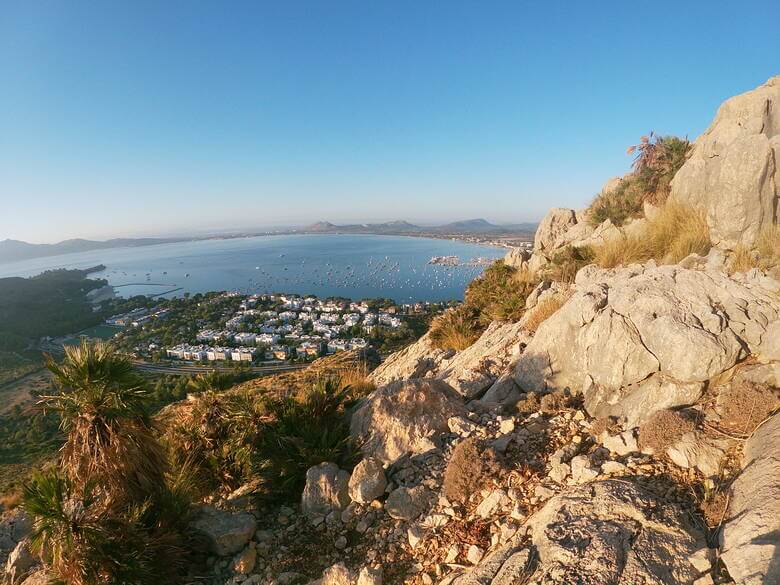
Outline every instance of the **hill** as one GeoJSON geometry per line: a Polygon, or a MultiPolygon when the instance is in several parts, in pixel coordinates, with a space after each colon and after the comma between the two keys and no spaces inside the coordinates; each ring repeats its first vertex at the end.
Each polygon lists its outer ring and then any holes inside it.
{"type": "Polygon", "coordinates": [[[99,241],[83,239],[70,239],[54,244],[33,244],[18,240],[7,239],[0,242],[0,263],[5,263],[64,254],[111,248],[144,246],[181,241],[181,239],[153,238],[117,238],[103,241],[99,241]]]}

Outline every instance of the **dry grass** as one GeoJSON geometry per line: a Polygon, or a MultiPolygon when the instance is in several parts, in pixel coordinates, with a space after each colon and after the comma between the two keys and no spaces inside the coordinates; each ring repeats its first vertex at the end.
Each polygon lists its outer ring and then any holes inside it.
{"type": "Polygon", "coordinates": [[[608,432],[610,434],[616,434],[622,431],[620,424],[615,417],[606,416],[595,419],[591,426],[590,433],[596,438],[600,437],[604,432],[608,432]]]}
{"type": "Polygon", "coordinates": [[[536,332],[539,326],[561,308],[571,296],[571,293],[559,293],[548,297],[537,303],[528,313],[525,322],[525,329],[531,332],[536,332]]]}
{"type": "Polygon", "coordinates": [[[740,244],[734,250],[729,260],[728,269],[729,274],[732,274],[746,272],[759,266],[759,260],[757,254],[746,246],[740,244]]]}
{"type": "Polygon", "coordinates": [[[479,323],[479,310],[467,304],[463,304],[454,309],[449,310],[435,318],[431,326],[430,335],[433,346],[440,349],[449,349],[459,351],[468,348],[479,338],[482,328],[479,323]]]}
{"type": "Polygon", "coordinates": [[[600,246],[594,247],[594,262],[605,269],[653,259],[660,263],[669,264],[677,263],[692,253],[706,256],[711,246],[709,231],[704,213],[685,205],[673,202],[667,202],[653,219],[649,221],[641,232],[611,239],[600,246]]]}
{"type": "Polygon", "coordinates": [[[723,428],[744,436],[750,435],[758,425],[780,406],[780,396],[779,391],[765,384],[759,384],[748,381],[730,384],[720,392],[719,399],[721,406],[721,419],[720,423],[723,428]]]}
{"type": "Polygon", "coordinates": [[[471,495],[478,492],[489,485],[490,481],[498,475],[501,465],[498,455],[494,450],[475,438],[468,438],[457,445],[447,466],[444,477],[444,494],[450,501],[463,503],[467,501],[471,495]]]}
{"type": "Polygon", "coordinates": [[[22,500],[22,494],[17,488],[17,490],[7,493],[0,495],[0,513],[6,510],[12,510],[19,506],[22,500]]]}
{"type": "Polygon", "coordinates": [[[701,511],[706,523],[709,528],[715,528],[719,526],[723,520],[725,516],[729,501],[728,495],[725,490],[718,490],[711,493],[701,502],[700,507],[701,511]]]}
{"type": "Polygon", "coordinates": [[[780,226],[774,225],[762,229],[753,248],[740,244],[736,246],[729,259],[728,270],[730,274],[743,273],[755,268],[763,270],[769,270],[780,265],[780,226]]]}
{"type": "Polygon", "coordinates": [[[780,225],[775,225],[763,229],[758,238],[756,244],[756,248],[762,263],[766,267],[770,267],[780,265],[780,225]]]}
{"type": "Polygon", "coordinates": [[[640,445],[643,449],[647,447],[652,448],[654,453],[658,455],[665,453],[667,449],[675,443],[685,434],[695,429],[695,423],[692,419],[677,411],[662,410],[655,413],[650,419],[640,426],[639,433],[639,439],[640,445]]]}

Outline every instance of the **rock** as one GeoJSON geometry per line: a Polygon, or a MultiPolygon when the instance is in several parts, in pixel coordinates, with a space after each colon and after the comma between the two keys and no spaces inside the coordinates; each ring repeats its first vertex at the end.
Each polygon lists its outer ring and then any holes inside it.
{"type": "Polygon", "coordinates": [[[352,585],[353,580],[353,576],[351,572],[343,563],[338,563],[324,570],[321,579],[321,585],[352,585]]]}
{"type": "Polygon", "coordinates": [[[668,448],[666,453],[672,462],[683,468],[697,468],[706,476],[710,477],[718,474],[721,470],[721,461],[724,455],[724,451],[728,446],[726,442],[707,437],[697,432],[689,432],[684,435],[673,445],[668,448]]]}
{"type": "Polygon", "coordinates": [[[515,382],[511,371],[514,370],[514,364],[510,364],[507,371],[504,372],[485,393],[480,399],[480,402],[487,405],[502,404],[510,404],[515,403],[520,399],[521,395],[519,387],[515,382]]]}
{"type": "Polygon", "coordinates": [[[235,556],[232,562],[232,569],[235,573],[248,575],[254,570],[257,558],[257,551],[254,545],[250,544],[244,551],[235,556]]]}
{"type": "Polygon", "coordinates": [[[515,429],[515,424],[514,420],[510,419],[505,419],[500,422],[499,427],[499,432],[502,434],[507,434],[512,433],[515,429]]]}
{"type": "Polygon", "coordinates": [[[364,455],[377,459],[383,463],[392,463],[403,455],[424,453],[434,447],[431,439],[449,430],[447,422],[450,417],[465,415],[466,409],[457,393],[443,381],[426,379],[397,382],[378,388],[362,403],[353,415],[351,423],[351,435],[362,447],[364,455]]]}
{"type": "Polygon", "coordinates": [[[742,471],[732,485],[730,501],[726,519],[720,535],[721,557],[733,579],[741,585],[756,585],[780,582],[780,563],[777,558],[780,547],[780,415],[776,414],[758,429],[745,444],[742,471]]]}
{"type": "Polygon", "coordinates": [[[390,493],[385,504],[385,509],[392,518],[399,520],[413,520],[419,516],[422,512],[427,503],[428,491],[424,486],[418,486],[411,488],[401,487],[397,488],[390,493]]]}
{"type": "Polygon", "coordinates": [[[579,484],[594,480],[598,475],[598,470],[593,468],[590,461],[586,455],[579,455],[572,458],[571,463],[571,473],[573,481],[578,484],[579,484]]]}
{"type": "Polygon", "coordinates": [[[484,555],[484,551],[479,547],[475,545],[470,545],[467,551],[466,557],[469,562],[475,565],[480,562],[484,555]]]}
{"type": "Polygon", "coordinates": [[[570,466],[564,463],[560,463],[552,466],[548,474],[548,477],[557,483],[562,484],[569,475],[571,471],[570,466]]]}
{"type": "Polygon", "coordinates": [[[456,354],[441,367],[434,377],[445,382],[468,400],[481,395],[494,384],[510,363],[520,352],[521,345],[527,344],[531,338],[520,323],[505,323],[493,322],[472,345],[456,354]]]}
{"type": "Polygon", "coordinates": [[[555,249],[557,240],[568,231],[572,227],[578,223],[574,209],[552,208],[547,213],[540,223],[537,229],[534,240],[534,251],[544,253],[555,249]]]}
{"type": "Polygon", "coordinates": [[[38,563],[38,559],[33,555],[30,549],[28,540],[25,538],[18,543],[8,556],[5,567],[6,580],[12,585],[20,583],[33,567],[38,563]]]}
{"type": "Polygon", "coordinates": [[[301,500],[301,510],[306,516],[326,515],[334,511],[339,511],[343,509],[350,503],[350,499],[348,487],[350,476],[348,472],[340,469],[335,463],[326,462],[309,469],[306,474],[306,481],[301,500]]]}
{"type": "Polygon", "coordinates": [[[22,583],[22,585],[49,585],[50,581],[50,578],[46,570],[39,570],[27,577],[22,583]]]}
{"type": "Polygon", "coordinates": [[[607,461],[602,464],[601,469],[602,473],[609,475],[613,475],[625,473],[627,470],[627,466],[619,462],[615,461],[607,461]]]}
{"type": "Polygon", "coordinates": [[[1,515],[0,516],[0,567],[4,566],[8,556],[21,540],[28,536],[32,528],[32,523],[29,517],[20,509],[16,509],[1,515]]]}
{"type": "Polygon", "coordinates": [[[503,507],[509,504],[510,501],[506,493],[503,489],[496,489],[491,492],[477,507],[475,511],[476,515],[484,519],[488,518],[495,514],[503,507]]]}
{"type": "Polygon", "coordinates": [[[615,435],[611,435],[605,432],[598,438],[602,445],[611,452],[621,456],[627,455],[631,453],[640,451],[639,446],[633,429],[615,435]]]}
{"type": "Polygon", "coordinates": [[[684,511],[626,482],[606,480],[587,484],[551,499],[527,524],[531,530],[533,543],[538,551],[539,565],[531,582],[549,585],[584,583],[591,585],[633,585],[639,583],[660,583],[674,585],[692,582],[700,574],[687,558],[706,545],[703,536],[690,525],[684,511]]]}
{"type": "Polygon", "coordinates": [[[778,222],[778,197],[780,193],[780,128],[776,113],[780,108],[780,77],[773,77],[756,89],[729,99],[721,105],[712,124],[695,142],[689,156],[672,181],[671,198],[705,210],[711,238],[720,247],[732,248],[739,243],[751,246],[762,229],[778,222]]]}
{"type": "Polygon", "coordinates": [[[352,500],[359,503],[367,504],[383,495],[387,484],[384,469],[380,461],[372,458],[366,458],[359,463],[354,469],[349,481],[349,495],[352,500]]]}
{"type": "Polygon", "coordinates": [[[659,409],[686,405],[700,396],[702,384],[729,369],[749,353],[761,354],[762,345],[770,343],[766,336],[767,325],[780,318],[780,298],[758,283],[736,280],[722,273],[689,270],[673,266],[656,266],[652,262],[613,270],[583,269],[578,275],[577,292],[554,314],[540,325],[534,337],[515,364],[514,380],[522,389],[543,392],[568,388],[584,394],[586,408],[592,416],[623,416],[634,423],[646,419],[659,409]]]}
{"type": "Polygon", "coordinates": [[[368,379],[378,387],[395,382],[424,377],[428,374],[436,373],[443,362],[452,357],[453,351],[434,348],[430,339],[430,335],[426,334],[414,343],[400,351],[393,353],[379,366],[369,374],[368,379]]]}
{"type": "Polygon", "coordinates": [[[341,536],[337,537],[334,542],[334,547],[339,550],[344,550],[347,546],[348,542],[345,536],[341,535],[341,536]]]}
{"type": "Polygon", "coordinates": [[[256,520],[251,514],[243,512],[226,512],[206,505],[197,514],[191,525],[195,531],[205,536],[213,553],[219,556],[225,556],[232,555],[242,550],[250,540],[256,529],[256,520]]]}
{"type": "Polygon", "coordinates": [[[531,256],[531,252],[525,249],[519,248],[511,248],[508,253],[504,257],[504,264],[511,267],[521,270],[527,269],[527,263],[531,256]]]}
{"type": "Polygon", "coordinates": [[[383,579],[383,571],[381,566],[379,567],[363,567],[360,571],[357,578],[356,585],[382,585],[383,579]]]}

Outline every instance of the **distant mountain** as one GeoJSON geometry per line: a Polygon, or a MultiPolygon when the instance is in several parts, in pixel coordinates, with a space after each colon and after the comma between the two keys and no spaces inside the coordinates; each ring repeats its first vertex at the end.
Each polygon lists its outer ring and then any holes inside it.
{"type": "Polygon", "coordinates": [[[438,226],[421,226],[400,220],[381,223],[353,224],[345,224],[339,225],[325,221],[321,221],[306,227],[301,230],[306,233],[355,233],[378,234],[452,234],[473,235],[496,234],[511,234],[515,233],[532,234],[536,228],[536,224],[497,225],[480,218],[453,222],[438,226]]]}
{"type": "Polygon", "coordinates": [[[0,263],[4,263],[78,252],[121,247],[134,247],[181,241],[183,239],[143,238],[134,239],[128,238],[117,238],[104,241],[97,241],[82,239],[70,239],[54,244],[31,244],[23,241],[7,239],[0,242],[0,263]]]}

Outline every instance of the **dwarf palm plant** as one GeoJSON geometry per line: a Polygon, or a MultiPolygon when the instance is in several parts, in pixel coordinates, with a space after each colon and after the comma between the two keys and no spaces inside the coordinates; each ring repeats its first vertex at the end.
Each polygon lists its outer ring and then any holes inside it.
{"type": "Polygon", "coordinates": [[[151,423],[144,407],[150,395],[142,378],[134,371],[132,363],[107,344],[82,342],[80,346],[66,348],[64,361],[57,363],[48,355],[45,365],[53,374],[60,393],[41,397],[41,404],[60,413],[62,430],[68,435],[61,453],[61,464],[68,478],[77,485],[91,480],[118,502],[142,501],[164,484],[167,467],[164,451],[154,435],[151,423]]]}

